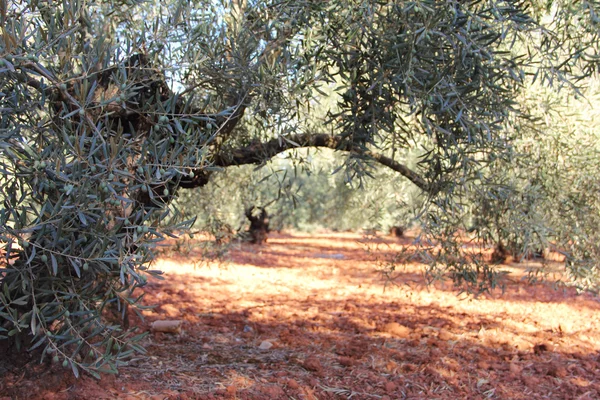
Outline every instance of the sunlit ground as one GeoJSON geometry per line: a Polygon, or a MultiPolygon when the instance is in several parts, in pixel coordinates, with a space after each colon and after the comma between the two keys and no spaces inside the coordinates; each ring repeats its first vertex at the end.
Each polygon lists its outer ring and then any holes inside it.
{"type": "MultiPolygon", "coordinates": [[[[269,374],[290,375],[299,382],[298,395],[312,393],[318,398],[328,393],[351,394],[355,397],[384,396],[400,399],[404,396],[456,398],[457,394],[508,397],[554,396],[562,391],[582,395],[598,388],[598,356],[600,349],[600,302],[591,296],[576,296],[572,290],[554,290],[551,285],[529,285],[522,279],[526,264],[505,267],[512,272],[506,291],[479,296],[458,295],[450,284],[425,287],[421,276],[422,266],[414,264],[403,269],[392,286],[376,270],[381,254],[366,254],[361,234],[332,234],[281,236],[271,238],[264,247],[246,245],[231,254],[229,265],[195,268],[191,259],[167,258],[158,264],[168,278],[148,300],[161,305],[148,314],[148,318],[183,319],[203,345],[194,361],[201,370],[212,363],[235,364],[226,368],[236,375],[225,375],[212,387],[258,396],[252,389],[263,381],[250,379],[252,367],[236,368],[235,363],[247,363],[249,357],[273,366],[269,374]],[[273,344],[272,350],[257,350],[265,339],[273,344]],[[236,383],[239,375],[247,378],[242,386],[236,383]]],[[[389,251],[400,250],[402,243],[390,238],[378,248],[389,251]]],[[[278,378],[273,383],[286,394],[286,381],[278,378]]]]}
{"type": "Polygon", "coordinates": [[[197,253],[177,254],[163,259],[155,266],[165,271],[165,281],[151,281],[145,303],[158,306],[145,312],[145,322],[132,319],[144,331],[156,320],[184,320],[182,334],[151,333],[145,341],[149,356],[121,370],[121,376],[98,383],[88,379],[71,384],[57,398],[102,398],[101,392],[109,398],[174,398],[303,399],[463,399],[491,398],[506,399],[557,398],[600,399],[600,301],[590,295],[578,296],[570,289],[554,290],[552,283],[531,285],[521,278],[528,265],[516,263],[505,268],[511,271],[505,291],[479,296],[460,295],[450,284],[426,287],[423,282],[421,265],[413,264],[399,270],[395,285],[386,282],[376,270],[380,259],[411,241],[388,238],[378,243],[379,253],[366,253],[362,235],[346,233],[324,233],[316,235],[273,235],[265,246],[243,245],[233,250],[226,263],[197,267],[197,253]]]}

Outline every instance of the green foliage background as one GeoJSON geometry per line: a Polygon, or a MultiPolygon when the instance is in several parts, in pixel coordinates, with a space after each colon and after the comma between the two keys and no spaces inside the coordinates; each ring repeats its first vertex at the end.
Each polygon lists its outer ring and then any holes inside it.
{"type": "Polygon", "coordinates": [[[270,227],[274,230],[289,229],[308,232],[318,229],[328,229],[340,231],[370,229],[386,230],[393,226],[410,226],[413,222],[416,205],[423,201],[418,189],[393,172],[380,168],[372,168],[372,178],[364,180],[361,186],[349,179],[339,168],[342,156],[329,150],[313,151],[297,151],[304,154],[287,157],[286,153],[260,168],[246,166],[228,169],[215,176],[206,187],[182,193],[176,203],[185,214],[198,216],[195,228],[210,231],[210,224],[204,224],[215,217],[236,231],[243,230],[249,225],[243,211],[252,206],[267,206],[270,218],[270,227]],[[223,203],[214,203],[213,198],[229,199],[223,203]]]}

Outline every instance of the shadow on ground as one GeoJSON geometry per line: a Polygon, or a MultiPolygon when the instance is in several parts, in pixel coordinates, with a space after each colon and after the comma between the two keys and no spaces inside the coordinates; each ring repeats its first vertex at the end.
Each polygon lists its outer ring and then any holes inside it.
{"type": "Polygon", "coordinates": [[[459,296],[449,287],[425,287],[419,272],[409,269],[398,277],[399,286],[384,287],[381,277],[374,269],[375,262],[351,236],[337,234],[327,238],[282,236],[261,247],[243,245],[231,255],[232,263],[225,267],[193,268],[193,260],[174,258],[162,261],[158,266],[166,271],[167,280],[150,282],[145,301],[158,307],[145,313],[145,322],[135,318],[130,322],[146,332],[154,320],[182,319],[183,331],[178,336],[151,332],[144,342],[148,355],[121,369],[118,377],[105,377],[99,382],[87,377],[77,380],[60,368],[30,363],[20,368],[6,369],[0,393],[17,398],[96,399],[104,398],[203,399],[477,399],[482,398],[515,399],[600,399],[600,303],[590,296],[577,296],[571,291],[553,291],[550,285],[529,285],[517,279],[509,285],[507,292],[478,297],[459,296]]]}

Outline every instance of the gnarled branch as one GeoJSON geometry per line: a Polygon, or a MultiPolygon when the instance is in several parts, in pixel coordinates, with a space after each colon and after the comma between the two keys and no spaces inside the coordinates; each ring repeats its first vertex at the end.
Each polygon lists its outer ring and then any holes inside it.
{"type": "Polygon", "coordinates": [[[340,136],[336,136],[325,134],[300,134],[273,139],[265,143],[253,144],[245,147],[220,154],[215,158],[214,163],[217,166],[224,167],[251,164],[261,164],[278,154],[282,152],[293,148],[314,147],[323,147],[336,150],[350,152],[359,155],[377,162],[401,174],[425,192],[431,192],[432,188],[421,176],[406,166],[382,154],[361,148],[345,140],[340,136]]]}

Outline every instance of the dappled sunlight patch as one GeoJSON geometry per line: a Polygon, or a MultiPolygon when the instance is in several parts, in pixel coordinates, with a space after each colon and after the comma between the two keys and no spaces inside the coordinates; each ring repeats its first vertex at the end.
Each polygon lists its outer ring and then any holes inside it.
{"type": "MultiPolygon", "coordinates": [[[[199,318],[196,329],[219,330],[233,339],[228,343],[235,348],[221,351],[244,352],[243,347],[258,349],[269,336],[275,345],[262,353],[278,352],[286,361],[285,365],[269,365],[287,376],[294,375],[292,387],[284,383],[282,389],[299,393],[303,383],[325,396],[334,393],[357,390],[357,382],[368,380],[371,392],[394,397],[401,393],[426,393],[444,398],[473,395],[519,396],[514,394],[542,387],[552,387],[555,372],[539,369],[548,359],[570,360],[588,359],[586,374],[597,373],[598,364],[594,357],[600,349],[598,332],[590,328],[598,325],[598,301],[588,296],[576,297],[571,290],[554,291],[550,285],[529,285],[516,274],[504,293],[496,292],[479,296],[457,295],[450,285],[425,286],[418,264],[405,265],[406,281],[386,286],[375,270],[375,260],[363,251],[360,235],[340,234],[340,244],[331,233],[325,237],[287,235],[273,238],[263,247],[245,246],[231,255],[231,263],[221,268],[210,266],[201,269],[164,260],[157,266],[165,271],[169,284],[178,287],[177,276],[184,282],[191,305],[212,310],[213,315],[199,318]],[[318,361],[306,362],[306,357],[316,352],[318,361]],[[336,385],[317,384],[325,377],[336,385]],[[327,254],[343,254],[331,258],[327,254]]],[[[250,387],[241,391],[250,398],[261,390],[250,387]]],[[[224,345],[209,337],[212,352],[224,345]]],[[[272,382],[279,382],[269,373],[272,382]]]]}

